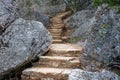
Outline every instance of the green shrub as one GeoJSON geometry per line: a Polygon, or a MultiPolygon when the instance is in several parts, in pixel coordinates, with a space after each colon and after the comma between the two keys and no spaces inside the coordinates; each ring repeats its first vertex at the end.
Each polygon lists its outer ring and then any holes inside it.
{"type": "Polygon", "coordinates": [[[119,5],[120,7],[120,0],[93,0],[94,5],[97,6],[101,5],[102,3],[106,3],[110,5],[111,6],[119,5]]]}

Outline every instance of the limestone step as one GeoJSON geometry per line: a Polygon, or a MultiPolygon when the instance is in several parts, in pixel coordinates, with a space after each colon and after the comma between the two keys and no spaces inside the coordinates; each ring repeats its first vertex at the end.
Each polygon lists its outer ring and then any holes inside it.
{"type": "Polygon", "coordinates": [[[61,38],[61,33],[54,33],[50,32],[52,36],[60,36],[61,38]]]}
{"type": "Polygon", "coordinates": [[[34,68],[35,66],[38,67],[38,66],[41,67],[48,67],[61,68],[80,68],[80,61],[79,57],[67,57],[53,56],[42,56],[38,57],[40,58],[39,62],[33,63],[34,68]]]}
{"type": "Polygon", "coordinates": [[[61,36],[52,36],[53,39],[61,39],[61,36]]]}
{"type": "Polygon", "coordinates": [[[51,19],[53,25],[54,24],[60,24],[64,22],[60,19],[62,18],[55,17],[51,19]]]}
{"type": "Polygon", "coordinates": [[[51,32],[50,31],[51,35],[56,36],[61,36],[61,32],[51,32]]]}
{"type": "Polygon", "coordinates": [[[55,28],[51,29],[53,28],[47,30],[52,31],[62,31],[62,29],[53,29],[55,28]]]}
{"type": "Polygon", "coordinates": [[[63,18],[67,16],[70,16],[71,15],[71,11],[67,11],[65,12],[59,13],[59,14],[54,17],[60,18],[63,18]]]}
{"type": "Polygon", "coordinates": [[[35,67],[27,69],[22,72],[22,80],[68,80],[68,74],[70,73],[72,69],[65,69],[51,68],[43,68],[39,67],[41,68],[38,67],[35,67]]]}
{"type": "Polygon", "coordinates": [[[59,44],[55,43],[57,44],[53,44],[50,46],[49,53],[48,51],[47,56],[59,56],[72,57],[79,57],[83,51],[82,47],[79,46],[74,44],[61,44],[63,43],[59,44]]]}
{"type": "Polygon", "coordinates": [[[48,30],[52,33],[61,33],[62,31],[62,29],[50,29],[48,30]]]}
{"type": "Polygon", "coordinates": [[[52,43],[62,43],[62,40],[60,39],[53,39],[52,43]]]}
{"type": "MultiPolygon", "coordinates": [[[[63,20],[62,19],[70,15],[71,13],[71,11],[66,11],[68,12],[64,12],[57,15],[51,19],[53,26],[57,25],[55,24],[60,24],[64,25],[63,22],[63,20]]],[[[62,27],[63,27],[63,26],[62,25],[62,27]]]]}
{"type": "Polygon", "coordinates": [[[65,27],[64,26],[64,24],[54,24],[56,25],[52,25],[52,29],[61,28],[65,27]]]}
{"type": "Polygon", "coordinates": [[[64,43],[67,42],[69,42],[70,38],[69,36],[65,36],[65,37],[62,36],[61,38],[64,43]]]}
{"type": "Polygon", "coordinates": [[[58,26],[58,23],[56,27],[56,24],[50,24],[50,27],[47,29],[61,29],[65,26],[62,24],[63,25],[59,24],[58,26]]]}
{"type": "Polygon", "coordinates": [[[60,38],[63,40],[65,40],[71,38],[69,36],[65,36],[60,38]]]}

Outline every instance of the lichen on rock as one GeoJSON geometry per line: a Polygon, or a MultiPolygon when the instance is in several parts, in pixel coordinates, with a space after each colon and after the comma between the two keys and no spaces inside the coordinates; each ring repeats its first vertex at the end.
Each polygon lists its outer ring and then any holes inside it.
{"type": "Polygon", "coordinates": [[[120,55],[119,52],[120,54],[120,30],[119,32],[120,26],[120,14],[117,14],[117,9],[111,9],[110,6],[109,8],[107,4],[103,4],[102,6],[99,6],[95,14],[93,23],[92,23],[91,27],[91,31],[88,33],[90,33],[88,39],[87,38],[88,42],[86,49],[87,54],[93,56],[91,55],[95,54],[97,55],[96,59],[105,63],[110,63],[110,59],[114,57],[116,57],[120,55]]]}
{"type": "MultiPolygon", "coordinates": [[[[93,57],[93,55],[96,55],[96,60],[109,64],[111,60],[111,58],[116,58],[114,57],[120,56],[120,26],[120,14],[117,13],[118,9],[117,7],[112,8],[107,5],[108,4],[103,4],[103,5],[98,7],[95,13],[91,18],[86,18],[88,19],[84,20],[84,23],[80,24],[78,28],[77,28],[73,34],[72,33],[73,38],[76,37],[82,37],[82,41],[85,42],[85,53],[87,53],[87,55],[93,57]]],[[[71,24],[74,24],[74,25],[70,25],[73,26],[75,25],[74,23],[71,22],[71,24]]],[[[81,16],[79,20],[82,20],[81,16]]],[[[78,21],[76,20],[74,19],[74,21],[78,21]]],[[[77,25],[78,27],[78,24],[75,24],[77,25]]],[[[78,43],[80,43],[79,40],[78,43]]],[[[81,13],[83,12],[82,10],[81,13]]]]}

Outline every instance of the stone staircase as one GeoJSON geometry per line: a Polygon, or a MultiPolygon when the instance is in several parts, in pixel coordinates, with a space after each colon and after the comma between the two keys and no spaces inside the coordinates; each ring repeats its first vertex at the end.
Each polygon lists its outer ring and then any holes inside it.
{"type": "Polygon", "coordinates": [[[72,13],[70,11],[66,12],[60,13],[52,18],[51,17],[51,21],[50,28],[48,29],[51,33],[53,38],[53,43],[62,43],[62,37],[60,36],[62,36],[64,24],[62,19],[65,18],[65,17],[70,15],[72,13]]]}
{"type": "Polygon", "coordinates": [[[83,51],[81,47],[74,44],[67,43],[63,43],[61,37],[62,33],[62,29],[64,26],[63,22],[62,21],[63,17],[71,13],[69,12],[65,12],[60,14],[59,14],[52,18],[52,21],[51,28],[48,29],[51,33],[53,37],[53,42],[48,53],[44,56],[40,56],[39,59],[39,61],[35,63],[33,63],[33,67],[27,69],[22,72],[22,80],[68,80],[68,75],[71,71],[72,69],[76,68],[80,68],[80,63],[79,56],[81,55],[82,51],[83,51]]]}

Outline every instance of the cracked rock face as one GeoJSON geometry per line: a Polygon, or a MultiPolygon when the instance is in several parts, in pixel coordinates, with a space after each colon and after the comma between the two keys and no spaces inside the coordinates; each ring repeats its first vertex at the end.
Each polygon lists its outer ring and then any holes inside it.
{"type": "Polygon", "coordinates": [[[96,56],[95,58],[99,61],[109,64],[110,63],[112,58],[114,58],[118,56],[120,56],[120,14],[117,14],[117,10],[116,8],[112,10],[107,4],[103,4],[102,6],[99,6],[96,12],[94,17],[93,18],[92,20],[91,18],[91,25],[89,25],[91,28],[90,32],[89,30],[89,35],[87,39],[88,40],[88,44],[86,46],[86,53],[91,56],[93,55],[97,55],[96,56]]]}
{"type": "Polygon", "coordinates": [[[104,70],[103,70],[100,72],[91,72],[85,71],[78,69],[73,70],[70,74],[69,77],[69,79],[67,80],[120,80],[120,77],[117,75],[111,72],[104,70]]]}
{"type": "MultiPolygon", "coordinates": [[[[80,37],[78,38],[82,39],[77,41],[80,43],[81,46],[81,40],[84,42],[83,46],[85,46],[85,51],[89,57],[94,58],[98,61],[103,62],[107,64],[109,64],[111,62],[112,58],[114,58],[118,56],[120,56],[120,14],[117,14],[117,10],[116,6],[115,9],[111,9],[107,4],[103,4],[101,7],[100,5],[94,15],[91,16],[90,14],[89,16],[86,14],[82,14],[84,15],[83,18],[84,16],[83,20],[79,15],[78,17],[79,19],[76,18],[75,20],[73,17],[73,20],[74,22],[78,20],[79,21],[80,21],[78,25],[77,23],[73,24],[72,22],[70,23],[74,25],[72,25],[71,25],[73,28],[75,24],[75,26],[79,26],[72,35],[73,39],[75,37],[80,37]],[[80,23],[80,22],[84,22],[82,23],[80,23]],[[85,17],[88,16],[87,18],[85,17]]],[[[84,12],[82,11],[79,14],[84,12]]],[[[89,10],[89,14],[91,13],[89,10]]],[[[88,11],[87,12],[88,14],[88,11]]]]}
{"type": "Polygon", "coordinates": [[[20,19],[16,19],[6,30],[0,37],[0,75],[4,75],[6,70],[7,71],[8,71],[12,69],[13,68],[15,68],[25,63],[26,62],[30,61],[39,54],[40,55],[44,54],[48,49],[51,43],[51,36],[50,34],[43,25],[42,23],[36,21],[30,20],[32,21],[28,20],[25,20],[21,18],[20,19]]]}

